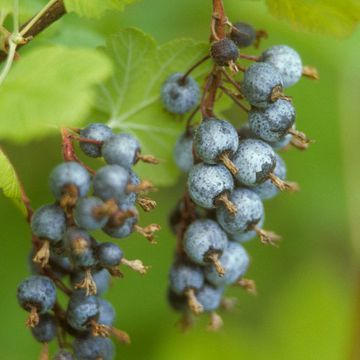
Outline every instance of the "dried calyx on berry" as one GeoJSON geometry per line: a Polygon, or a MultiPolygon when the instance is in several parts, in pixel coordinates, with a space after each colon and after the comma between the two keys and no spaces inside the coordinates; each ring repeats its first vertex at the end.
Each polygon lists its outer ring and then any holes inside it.
{"type": "MultiPolygon", "coordinates": [[[[154,189],[153,184],[146,180],[142,181],[131,168],[140,160],[149,163],[157,163],[154,157],[142,155],[138,141],[133,136],[126,134],[114,134],[110,128],[102,124],[90,124],[84,129],[73,130],[79,135],[69,135],[65,140],[67,145],[63,147],[65,162],[57,165],[50,175],[50,188],[55,198],[55,203],[42,206],[34,212],[30,220],[34,247],[31,252],[31,269],[34,275],[26,279],[19,285],[17,294],[18,302],[29,314],[26,324],[30,327],[36,340],[43,344],[42,358],[49,358],[48,343],[58,335],[61,344],[65,343],[63,338],[66,333],[75,338],[73,349],[75,356],[80,359],[99,358],[106,360],[112,358],[113,346],[108,336],[112,336],[124,344],[129,342],[129,336],[123,331],[113,327],[115,311],[109,303],[99,297],[109,289],[111,276],[123,276],[119,266],[128,267],[142,274],[146,273],[149,267],[144,265],[140,259],[128,260],[119,246],[111,242],[99,242],[89,233],[94,230],[101,230],[114,238],[125,238],[135,231],[139,232],[154,243],[154,232],[160,229],[158,225],[152,224],[143,228],[138,224],[137,203],[149,212],[157,203],[143,195],[154,189]],[[104,156],[107,165],[101,167],[95,172],[79,161],[73,150],[68,151],[74,140],[78,140],[85,155],[92,157],[104,156]],[[56,289],[65,293],[69,298],[67,309],[63,310],[57,299],[56,289]],[[70,286],[67,285],[66,277],[70,280],[70,286]]],[[[74,354],[61,348],[54,359],[74,359],[74,354]]]]}

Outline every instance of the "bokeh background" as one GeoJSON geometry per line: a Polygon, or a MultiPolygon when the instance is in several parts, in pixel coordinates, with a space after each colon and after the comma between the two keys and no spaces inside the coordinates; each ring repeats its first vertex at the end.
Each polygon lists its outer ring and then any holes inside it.
{"type": "MultiPolygon", "coordinates": [[[[159,206],[151,215],[143,216],[142,223],[159,222],[163,227],[156,246],[149,246],[146,241],[134,235],[122,243],[128,258],[140,258],[152,266],[151,272],[144,277],[125,270],[125,279],[114,281],[107,297],[117,308],[117,327],[127,330],[132,338],[131,346],[117,346],[117,359],[175,360],[224,359],[292,359],[323,360],[358,359],[360,355],[351,351],[360,344],[360,283],[359,272],[360,250],[360,164],[360,28],[348,39],[340,40],[320,35],[293,31],[288,24],[269,15],[262,1],[237,1],[227,0],[225,4],[229,17],[234,21],[241,19],[268,30],[270,37],[262,43],[262,48],[275,44],[289,44],[301,53],[305,64],[316,65],[320,72],[321,82],[314,82],[304,79],[287,93],[293,97],[298,114],[298,126],[316,141],[307,152],[292,150],[282,154],[288,163],[288,178],[300,182],[302,191],[297,194],[282,194],[266,205],[266,226],[281,234],[284,239],[279,248],[265,247],[255,240],[246,246],[253,260],[248,276],[256,280],[258,288],[258,296],[254,298],[238,288],[229,289],[229,296],[238,298],[238,305],[232,313],[221,312],[226,326],[218,333],[210,333],[205,330],[208,319],[202,317],[192,331],[182,335],[176,326],[178,315],[167,306],[166,297],[168,270],[172,260],[175,239],[167,227],[167,214],[182,192],[184,178],[175,187],[161,189],[155,196],[159,206]]],[[[104,36],[127,26],[136,26],[152,34],[160,43],[176,37],[190,37],[200,40],[208,39],[210,2],[187,0],[178,1],[144,0],[127,8],[123,14],[108,14],[99,21],[82,20],[71,14],[48,30],[52,34],[35,41],[73,43],[92,47],[102,42],[104,36]],[[70,38],[63,33],[72,31],[79,20],[89,29],[70,38]]],[[[30,247],[30,234],[26,224],[11,202],[0,195],[1,242],[0,255],[0,359],[21,360],[37,358],[40,348],[24,325],[26,313],[18,307],[15,296],[17,284],[28,274],[27,258],[30,247]]],[[[51,200],[46,177],[55,164],[61,161],[59,138],[53,137],[21,146],[5,143],[1,144],[15,165],[35,208],[51,200]]],[[[235,119],[239,112],[230,112],[229,116],[235,119]]]]}

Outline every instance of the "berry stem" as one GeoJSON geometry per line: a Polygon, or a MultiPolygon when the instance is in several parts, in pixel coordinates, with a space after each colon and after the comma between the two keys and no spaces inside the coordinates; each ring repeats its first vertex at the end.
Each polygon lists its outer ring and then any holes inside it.
{"type": "Polygon", "coordinates": [[[235,215],[237,211],[237,210],[236,206],[232,203],[228,197],[228,193],[225,192],[221,194],[216,198],[215,203],[222,203],[229,212],[230,214],[235,215]]]}
{"type": "Polygon", "coordinates": [[[193,71],[202,64],[209,59],[210,59],[210,55],[206,55],[189,68],[182,77],[178,81],[180,85],[185,85],[185,82],[187,78],[191,73],[193,71]]]}
{"type": "Polygon", "coordinates": [[[207,329],[209,331],[215,332],[220,330],[224,324],[222,319],[221,316],[214,311],[210,313],[210,321],[208,326],[207,329]]]}
{"type": "Polygon", "coordinates": [[[235,81],[231,76],[231,75],[228,74],[225,69],[222,69],[222,73],[229,82],[239,91],[239,95],[243,96],[241,94],[241,88],[240,84],[235,81]]]}
{"type": "Polygon", "coordinates": [[[310,66],[304,66],[303,68],[302,75],[307,78],[313,80],[319,80],[320,78],[317,68],[310,66]]]}
{"type": "Polygon", "coordinates": [[[255,62],[260,60],[260,56],[249,55],[245,54],[241,54],[238,56],[242,59],[248,60],[251,61],[255,61],[255,62]]]}
{"type": "Polygon", "coordinates": [[[243,110],[248,113],[251,110],[244,105],[243,105],[237,97],[237,95],[236,95],[231,92],[226,88],[224,86],[220,86],[220,88],[223,92],[224,93],[232,99],[236,105],[237,105],[243,110]]]}
{"type": "Polygon", "coordinates": [[[224,152],[224,153],[220,155],[219,159],[230,172],[234,175],[236,175],[239,171],[239,170],[231,160],[229,157],[229,154],[226,152],[224,152]]]}
{"type": "Polygon", "coordinates": [[[225,270],[222,265],[219,259],[219,254],[215,252],[214,252],[209,255],[208,255],[206,260],[210,262],[214,265],[216,271],[220,277],[223,277],[225,274],[225,270]]]}
{"type": "Polygon", "coordinates": [[[198,301],[195,294],[195,290],[191,288],[186,290],[185,294],[188,300],[188,305],[190,309],[194,315],[198,315],[203,312],[203,307],[198,301]]]}

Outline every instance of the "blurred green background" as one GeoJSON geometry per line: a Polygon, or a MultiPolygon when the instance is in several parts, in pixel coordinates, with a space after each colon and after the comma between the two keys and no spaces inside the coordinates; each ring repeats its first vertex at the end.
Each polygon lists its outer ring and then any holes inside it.
{"type": "MultiPolygon", "coordinates": [[[[275,44],[287,43],[302,54],[304,64],[316,65],[320,72],[321,82],[314,82],[304,79],[287,93],[293,97],[298,114],[298,127],[316,141],[307,152],[292,150],[283,154],[288,164],[288,178],[300,182],[302,192],[293,195],[283,194],[266,204],[267,217],[266,226],[283,235],[284,240],[279,248],[266,247],[254,241],[246,245],[253,261],[248,276],[256,280],[259,294],[254,298],[237,288],[229,289],[229,296],[238,298],[237,308],[231,313],[221,312],[226,326],[218,333],[209,333],[205,330],[208,319],[203,316],[192,331],[184,335],[179,332],[176,326],[178,315],[169,308],[165,299],[168,271],[172,259],[175,241],[167,226],[167,214],[181,194],[184,178],[176,187],[161,189],[155,196],[159,206],[153,213],[142,217],[142,224],[159,222],[163,227],[156,246],[149,246],[146,241],[135,236],[121,243],[128,258],[140,258],[153,267],[145,278],[126,270],[125,279],[115,280],[107,296],[117,309],[117,326],[129,332],[132,339],[131,346],[117,346],[117,359],[169,360],[228,359],[358,359],[350,354],[354,344],[359,346],[360,338],[356,328],[360,327],[359,300],[360,218],[360,167],[359,163],[360,123],[360,28],[348,39],[340,41],[329,37],[293,31],[286,22],[279,21],[269,15],[263,2],[226,0],[225,4],[229,17],[234,21],[241,19],[268,30],[270,37],[262,43],[262,48],[275,44]]],[[[180,1],[144,0],[127,8],[123,14],[108,14],[99,21],[81,20],[73,14],[67,16],[29,46],[45,42],[80,43],[85,46],[93,46],[101,43],[104,36],[127,26],[136,26],[152,34],[160,43],[176,37],[190,37],[200,40],[207,39],[209,30],[210,2],[185,0],[180,1]],[[79,21],[90,30],[66,36],[79,21]]],[[[0,267],[1,277],[0,316],[0,359],[20,360],[37,358],[40,348],[24,325],[26,313],[18,307],[15,296],[17,284],[28,274],[27,258],[30,247],[30,233],[19,212],[1,194],[0,203],[1,235],[0,267]]],[[[55,137],[21,146],[6,143],[2,145],[15,165],[35,208],[52,200],[47,187],[47,176],[54,165],[61,161],[59,138],[55,137]]],[[[235,120],[238,112],[229,114],[235,120]]]]}

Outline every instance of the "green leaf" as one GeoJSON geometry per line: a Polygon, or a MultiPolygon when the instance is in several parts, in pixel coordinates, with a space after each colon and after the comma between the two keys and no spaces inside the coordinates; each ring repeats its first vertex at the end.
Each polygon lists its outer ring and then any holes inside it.
{"type": "Polygon", "coordinates": [[[360,3],[356,0],[319,0],[315,1],[311,0],[265,0],[271,13],[278,18],[287,20],[296,29],[305,30],[313,32],[322,33],[338,37],[344,37],[349,35],[353,32],[360,21],[360,3]]]}
{"type": "Polygon", "coordinates": [[[26,207],[22,201],[21,194],[21,187],[16,173],[12,165],[7,157],[4,153],[0,147],[0,188],[3,192],[5,196],[11,199],[22,212],[26,217],[26,207]]]}
{"type": "Polygon", "coordinates": [[[78,15],[91,18],[98,18],[102,16],[105,11],[109,10],[122,11],[126,5],[130,4],[136,0],[90,0],[92,1],[86,0],[65,0],[65,6],[68,12],[72,11],[77,13],[78,15]]]}
{"type": "MultiPolygon", "coordinates": [[[[160,87],[164,80],[173,72],[183,72],[206,54],[208,50],[208,44],[199,43],[186,39],[174,40],[159,47],[152,38],[135,29],[127,29],[109,39],[106,51],[114,61],[116,70],[114,76],[108,84],[100,89],[102,93],[98,100],[98,110],[104,113],[111,120],[107,123],[115,129],[119,129],[133,134],[141,141],[143,153],[151,153],[163,161],[156,167],[146,164],[136,164],[136,170],[142,177],[152,179],[156,173],[155,181],[157,185],[168,185],[174,182],[178,174],[176,167],[172,158],[173,148],[179,134],[184,128],[184,123],[179,121],[181,117],[176,117],[165,111],[160,101],[160,87]]],[[[191,74],[197,78],[209,70],[210,63],[191,74]]]]}
{"type": "Polygon", "coordinates": [[[16,141],[26,141],[43,136],[56,131],[60,126],[69,125],[73,126],[78,125],[84,120],[94,102],[96,93],[94,85],[104,80],[111,74],[111,63],[103,53],[82,49],[70,49],[62,47],[47,47],[35,50],[25,55],[16,63],[3,84],[0,88],[0,138],[5,138],[16,141]]]}

